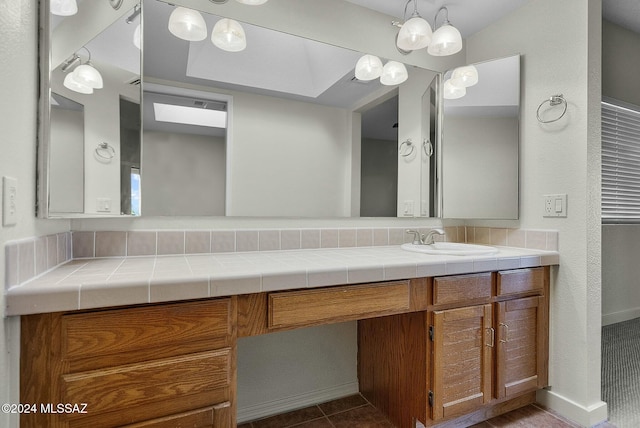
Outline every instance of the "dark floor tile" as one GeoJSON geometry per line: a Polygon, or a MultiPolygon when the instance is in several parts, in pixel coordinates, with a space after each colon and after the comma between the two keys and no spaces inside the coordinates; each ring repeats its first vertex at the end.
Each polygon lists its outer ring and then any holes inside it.
{"type": "Polygon", "coordinates": [[[492,428],[492,427],[489,423],[485,421],[471,426],[468,428],[492,428]]]}
{"type": "Polygon", "coordinates": [[[562,419],[536,406],[530,405],[522,408],[517,409],[503,415],[491,419],[487,422],[492,426],[497,427],[506,427],[513,428],[517,427],[528,428],[532,427],[539,428],[575,428],[577,425],[562,419]]]}
{"type": "Polygon", "coordinates": [[[368,404],[368,403],[360,394],[356,394],[351,396],[345,397],[320,404],[318,406],[327,416],[331,415],[368,404]]]}
{"type": "Polygon", "coordinates": [[[394,428],[394,426],[387,420],[383,414],[371,405],[368,405],[342,412],[329,417],[330,422],[337,428],[394,428]]]}
{"type": "Polygon", "coordinates": [[[249,423],[245,423],[238,425],[237,424],[237,428],[252,428],[252,426],[250,422],[249,423]]]}
{"type": "Polygon", "coordinates": [[[293,426],[292,428],[333,428],[333,426],[326,417],[322,417],[324,418],[317,419],[293,426]]]}
{"type": "Polygon", "coordinates": [[[283,428],[320,418],[325,416],[317,406],[312,406],[278,415],[255,421],[252,422],[254,428],[283,428]]]}

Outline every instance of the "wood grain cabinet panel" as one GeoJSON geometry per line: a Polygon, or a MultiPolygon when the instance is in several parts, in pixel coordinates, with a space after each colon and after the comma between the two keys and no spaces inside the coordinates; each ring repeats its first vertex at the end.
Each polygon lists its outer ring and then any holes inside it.
{"type": "Polygon", "coordinates": [[[21,416],[21,426],[28,427],[94,428],[123,426],[158,427],[232,427],[235,423],[236,353],[236,297],[93,311],[31,315],[22,318],[21,377],[21,402],[52,403],[81,403],[86,413],[52,413],[21,416]]]}
{"type": "Polygon", "coordinates": [[[492,304],[439,311],[433,313],[432,414],[432,419],[436,420],[458,416],[476,409],[490,401],[492,397],[492,376],[493,354],[491,338],[492,318],[492,304]]]}
{"type": "Polygon", "coordinates": [[[510,397],[546,386],[547,378],[547,343],[548,331],[544,297],[530,297],[497,303],[497,330],[496,353],[497,357],[496,390],[496,398],[510,397]]]}
{"type": "Polygon", "coordinates": [[[522,269],[511,270],[498,272],[496,291],[497,296],[504,296],[517,294],[534,292],[541,293],[544,291],[545,279],[545,269],[541,267],[540,268],[522,269]]]}
{"type": "Polygon", "coordinates": [[[433,282],[433,305],[459,304],[473,304],[476,302],[489,301],[492,295],[492,273],[488,272],[478,274],[460,275],[435,278],[433,282]]]}
{"type": "Polygon", "coordinates": [[[333,322],[339,322],[377,316],[389,315],[395,313],[406,312],[410,310],[410,288],[408,280],[391,282],[332,287],[310,290],[270,293],[268,297],[268,327],[273,328],[295,326],[305,326],[333,322]]]}

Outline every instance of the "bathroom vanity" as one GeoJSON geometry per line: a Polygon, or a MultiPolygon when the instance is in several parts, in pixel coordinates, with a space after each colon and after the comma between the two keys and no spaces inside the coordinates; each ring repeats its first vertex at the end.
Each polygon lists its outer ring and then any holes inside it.
{"type": "MultiPolygon", "coordinates": [[[[548,309],[550,266],[558,263],[558,253],[504,248],[498,255],[479,257],[438,256],[431,258],[386,247],[382,249],[337,249],[330,252],[345,255],[398,254],[400,262],[393,259],[380,268],[382,281],[360,281],[356,272],[363,269],[346,267],[347,280],[338,283],[342,267],[332,271],[323,265],[324,284],[316,283],[311,261],[307,260],[304,284],[283,280],[279,288],[263,275],[255,290],[244,289],[218,297],[209,286],[209,297],[160,302],[109,307],[82,308],[82,291],[79,287],[79,309],[23,314],[21,341],[21,403],[36,403],[39,411],[21,415],[22,427],[130,426],[135,427],[233,427],[236,423],[236,339],[241,337],[351,320],[358,320],[358,374],[361,393],[399,427],[415,427],[417,421],[427,426],[466,426],[533,402],[536,390],[547,385],[548,349],[548,309]],[[57,403],[81,405],[79,409],[57,411],[57,403]]],[[[20,295],[19,287],[7,294],[9,306],[20,295]]],[[[326,250],[306,251],[307,257],[326,256],[326,250]]],[[[194,280],[185,275],[184,287],[194,280]]],[[[269,257],[277,259],[279,252],[270,252],[269,257]]],[[[172,287],[182,287],[178,277],[172,287]]],[[[244,279],[252,276],[250,267],[244,279]]]]}

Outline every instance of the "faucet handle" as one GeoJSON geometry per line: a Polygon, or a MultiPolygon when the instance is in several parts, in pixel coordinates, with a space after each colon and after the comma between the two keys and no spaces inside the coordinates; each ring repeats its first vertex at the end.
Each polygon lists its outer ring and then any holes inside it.
{"type": "Polygon", "coordinates": [[[416,230],[411,229],[407,229],[406,231],[405,229],[405,233],[414,235],[413,236],[413,239],[412,244],[417,245],[423,244],[422,243],[422,238],[421,233],[416,230]]]}

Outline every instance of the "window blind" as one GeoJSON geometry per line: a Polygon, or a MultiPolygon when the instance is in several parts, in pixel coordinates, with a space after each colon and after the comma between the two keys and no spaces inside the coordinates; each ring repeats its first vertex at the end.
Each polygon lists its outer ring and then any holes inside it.
{"type": "Polygon", "coordinates": [[[629,108],[602,101],[602,222],[607,223],[625,222],[634,223],[640,223],[640,112],[629,108]]]}

